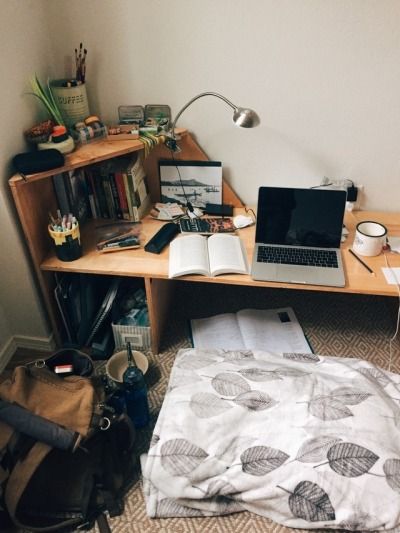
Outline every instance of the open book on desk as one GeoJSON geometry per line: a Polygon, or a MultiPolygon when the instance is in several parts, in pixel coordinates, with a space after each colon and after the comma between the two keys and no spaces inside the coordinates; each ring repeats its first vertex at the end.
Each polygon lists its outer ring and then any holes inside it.
{"type": "Polygon", "coordinates": [[[169,253],[169,277],[172,278],[192,274],[199,274],[207,276],[215,276],[226,273],[230,273],[247,274],[249,269],[246,255],[244,251],[242,243],[239,236],[218,233],[208,237],[196,234],[180,236],[171,242],[169,253]]]}
{"type": "Polygon", "coordinates": [[[291,307],[267,310],[251,309],[244,309],[234,313],[221,314],[207,318],[191,320],[192,337],[194,347],[208,349],[241,350],[245,349],[254,350],[264,350],[279,353],[311,353],[312,351],[292,308],[291,307]]]}

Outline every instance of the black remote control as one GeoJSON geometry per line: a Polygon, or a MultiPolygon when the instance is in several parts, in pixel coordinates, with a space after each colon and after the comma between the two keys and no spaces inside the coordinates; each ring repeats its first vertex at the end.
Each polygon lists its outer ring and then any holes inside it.
{"type": "Polygon", "coordinates": [[[179,225],[171,222],[164,225],[159,230],[150,240],[144,247],[145,251],[153,253],[159,254],[164,248],[180,231],[179,225]]]}

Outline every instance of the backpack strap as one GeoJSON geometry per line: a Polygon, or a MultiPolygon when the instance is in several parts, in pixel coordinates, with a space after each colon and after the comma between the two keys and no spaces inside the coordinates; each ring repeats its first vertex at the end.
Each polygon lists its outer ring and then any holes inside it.
{"type": "Polygon", "coordinates": [[[36,442],[33,446],[22,462],[18,461],[10,474],[5,491],[5,501],[6,507],[11,519],[16,526],[23,529],[27,529],[31,531],[49,532],[58,531],[63,527],[77,525],[81,523],[80,519],[76,518],[69,519],[48,527],[33,527],[21,523],[16,516],[18,504],[29,482],[41,463],[52,449],[49,445],[40,442],[36,442]]]}

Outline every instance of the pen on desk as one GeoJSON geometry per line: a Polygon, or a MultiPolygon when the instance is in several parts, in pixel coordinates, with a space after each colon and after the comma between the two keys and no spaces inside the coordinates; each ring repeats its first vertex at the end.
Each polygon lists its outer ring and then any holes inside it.
{"type": "Polygon", "coordinates": [[[375,274],[371,268],[354,253],[352,249],[349,248],[349,252],[367,269],[370,273],[375,275],[375,274]]]}

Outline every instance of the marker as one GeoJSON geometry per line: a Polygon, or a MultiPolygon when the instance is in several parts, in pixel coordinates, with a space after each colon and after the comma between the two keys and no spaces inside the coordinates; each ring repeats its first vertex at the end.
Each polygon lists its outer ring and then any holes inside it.
{"type": "Polygon", "coordinates": [[[352,249],[349,248],[349,252],[367,269],[370,273],[375,275],[375,274],[371,268],[355,254],[352,249]]]}

